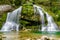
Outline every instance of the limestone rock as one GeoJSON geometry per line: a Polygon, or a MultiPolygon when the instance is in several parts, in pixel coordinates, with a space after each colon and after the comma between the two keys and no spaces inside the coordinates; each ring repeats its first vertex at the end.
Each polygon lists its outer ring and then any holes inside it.
{"type": "Polygon", "coordinates": [[[42,40],[55,40],[55,38],[46,36],[42,36],[41,39],[42,40]]]}
{"type": "Polygon", "coordinates": [[[42,36],[41,39],[42,40],[51,40],[46,36],[42,36]]]}
{"type": "Polygon", "coordinates": [[[0,5],[0,12],[3,12],[8,11],[12,9],[12,6],[10,5],[0,5]]]}

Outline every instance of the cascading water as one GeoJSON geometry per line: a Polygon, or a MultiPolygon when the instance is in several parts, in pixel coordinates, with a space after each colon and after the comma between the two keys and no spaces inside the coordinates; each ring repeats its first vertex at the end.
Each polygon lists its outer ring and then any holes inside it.
{"type": "Polygon", "coordinates": [[[57,31],[58,29],[58,27],[54,21],[52,17],[53,16],[48,15],[47,11],[46,13],[46,17],[48,22],[47,29],[47,31],[57,31]]]}
{"type": "Polygon", "coordinates": [[[19,29],[19,17],[21,14],[22,6],[12,12],[8,13],[6,21],[1,30],[2,31],[9,31],[14,30],[19,31],[18,27],[19,29]]]}
{"type": "Polygon", "coordinates": [[[46,29],[44,19],[44,14],[41,7],[34,5],[34,9],[36,13],[36,9],[38,12],[41,17],[40,16],[42,25],[42,30],[41,31],[47,30],[46,29]]]}
{"type": "Polygon", "coordinates": [[[41,17],[42,27],[41,31],[57,31],[58,29],[58,27],[51,16],[49,15],[47,14],[49,13],[46,13],[46,17],[48,22],[48,24],[49,25],[45,26],[44,17],[43,9],[40,7],[36,5],[33,5],[34,9],[35,12],[38,12],[41,17]],[[36,10],[37,10],[38,11],[36,11],[36,10]]]}

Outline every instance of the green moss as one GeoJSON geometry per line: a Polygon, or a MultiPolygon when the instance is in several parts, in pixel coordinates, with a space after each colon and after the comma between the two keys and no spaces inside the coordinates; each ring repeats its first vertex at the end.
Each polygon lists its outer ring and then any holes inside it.
{"type": "Polygon", "coordinates": [[[0,19],[0,30],[2,26],[5,22],[7,15],[6,13],[3,13],[2,17],[0,19]]]}
{"type": "Polygon", "coordinates": [[[33,5],[24,4],[23,7],[22,11],[22,15],[24,15],[30,17],[34,14],[33,7],[33,5]]]}

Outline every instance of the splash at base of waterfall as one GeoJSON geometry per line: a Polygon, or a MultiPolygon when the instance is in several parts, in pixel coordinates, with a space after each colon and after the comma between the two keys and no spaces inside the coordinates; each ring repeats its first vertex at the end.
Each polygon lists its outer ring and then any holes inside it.
{"type": "Polygon", "coordinates": [[[14,30],[19,31],[18,27],[19,29],[19,24],[17,24],[13,22],[6,22],[3,26],[2,30],[0,31],[13,31],[14,30]]]}

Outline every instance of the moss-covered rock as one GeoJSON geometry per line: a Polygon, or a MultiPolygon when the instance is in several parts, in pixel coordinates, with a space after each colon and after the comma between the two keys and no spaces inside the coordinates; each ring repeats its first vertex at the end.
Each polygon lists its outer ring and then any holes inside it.
{"type": "Polygon", "coordinates": [[[7,13],[3,13],[0,19],[0,30],[1,28],[5,22],[6,21],[7,13]]]}

